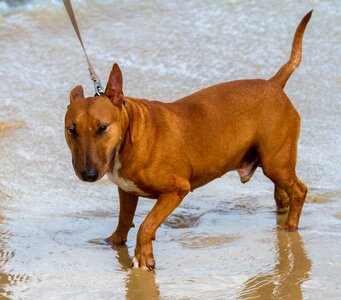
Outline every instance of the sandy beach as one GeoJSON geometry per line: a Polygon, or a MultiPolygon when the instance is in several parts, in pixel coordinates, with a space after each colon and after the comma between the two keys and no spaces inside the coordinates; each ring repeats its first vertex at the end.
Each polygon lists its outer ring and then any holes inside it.
{"type": "Polygon", "coordinates": [[[277,215],[272,185],[259,168],[249,183],[242,185],[236,172],[229,173],[190,194],[158,230],[153,250],[158,267],[153,271],[130,269],[138,227],[153,205],[155,200],[140,199],[133,227],[125,247],[112,247],[103,241],[116,227],[119,207],[117,189],[106,177],[93,184],[81,182],[73,172],[70,154],[64,139],[64,116],[69,100],[69,92],[76,84],[83,84],[87,96],[93,93],[83,53],[61,1],[2,1],[0,5],[0,167],[0,299],[341,299],[341,293],[341,98],[340,83],[341,5],[339,1],[215,1],[96,1],[74,0],[74,8],[88,53],[97,72],[105,84],[113,62],[118,62],[124,74],[126,95],[169,102],[216,83],[243,78],[269,78],[286,62],[290,53],[293,34],[299,21],[310,9],[315,10],[304,37],[302,62],[284,89],[301,115],[301,129],[298,151],[297,174],[310,188],[303,210],[299,230],[291,233],[276,230],[276,226],[285,222],[286,215],[277,215]]]}

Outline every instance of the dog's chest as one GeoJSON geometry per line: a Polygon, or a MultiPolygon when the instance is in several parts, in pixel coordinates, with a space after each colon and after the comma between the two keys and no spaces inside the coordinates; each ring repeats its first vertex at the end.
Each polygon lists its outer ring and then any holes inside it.
{"type": "Polygon", "coordinates": [[[121,162],[120,162],[118,153],[116,153],[113,170],[112,171],[107,173],[109,180],[115,184],[123,190],[128,193],[134,193],[140,196],[148,196],[148,194],[143,191],[132,181],[124,178],[119,175],[119,170],[121,167],[121,162]]]}

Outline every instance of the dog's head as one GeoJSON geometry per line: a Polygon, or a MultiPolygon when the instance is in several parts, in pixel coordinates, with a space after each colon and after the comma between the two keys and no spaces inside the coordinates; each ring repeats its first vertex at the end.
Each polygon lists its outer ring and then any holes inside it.
{"type": "Polygon", "coordinates": [[[75,172],[81,180],[92,182],[101,178],[108,171],[111,161],[122,138],[122,121],[123,115],[122,111],[123,99],[123,83],[122,74],[118,65],[114,64],[103,96],[84,98],[84,92],[82,86],[77,86],[70,92],[70,102],[65,117],[65,137],[72,154],[72,161],[75,172]]]}

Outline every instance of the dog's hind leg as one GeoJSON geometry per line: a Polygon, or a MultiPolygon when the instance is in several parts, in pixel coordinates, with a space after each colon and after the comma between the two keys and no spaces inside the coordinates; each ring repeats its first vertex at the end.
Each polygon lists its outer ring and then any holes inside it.
{"type": "Polygon", "coordinates": [[[280,227],[289,231],[297,230],[302,209],[307,193],[307,187],[300,181],[295,172],[296,156],[296,141],[293,145],[288,143],[273,157],[264,157],[262,160],[262,166],[264,174],[274,182],[275,186],[275,197],[277,205],[284,206],[286,199],[284,192],[289,196],[289,211],[286,223],[280,227]]]}
{"type": "Polygon", "coordinates": [[[297,229],[302,209],[306,197],[307,191],[307,187],[299,179],[294,172],[291,171],[287,168],[277,168],[274,166],[268,170],[267,166],[262,168],[266,176],[270,178],[275,184],[277,191],[276,202],[278,207],[278,201],[279,199],[281,207],[285,203],[284,192],[288,195],[289,199],[289,211],[287,219],[284,225],[280,226],[282,228],[291,231],[297,229]]]}
{"type": "Polygon", "coordinates": [[[307,193],[307,188],[299,179],[296,175],[296,171],[297,143],[299,131],[299,119],[293,119],[290,123],[283,127],[287,131],[282,131],[283,135],[279,135],[277,131],[269,132],[273,135],[268,136],[259,147],[259,155],[264,174],[275,184],[275,199],[279,211],[289,205],[289,210],[286,223],[280,227],[291,231],[295,230],[298,226],[301,213],[307,193]]]}
{"type": "Polygon", "coordinates": [[[288,212],[289,204],[289,197],[285,190],[280,188],[277,184],[275,184],[274,195],[274,196],[276,203],[277,209],[277,213],[282,214],[288,212]]]}
{"type": "Polygon", "coordinates": [[[301,182],[296,175],[292,180],[287,182],[281,182],[281,185],[288,194],[289,195],[290,203],[288,216],[285,224],[281,225],[280,228],[290,231],[297,229],[301,213],[305,200],[307,192],[307,188],[305,184],[301,182]]]}
{"type": "Polygon", "coordinates": [[[110,237],[106,238],[106,242],[114,244],[119,245],[125,244],[127,240],[127,236],[130,228],[134,226],[133,221],[138,200],[138,196],[128,194],[124,191],[118,187],[120,203],[119,221],[116,229],[114,233],[110,237]]]}

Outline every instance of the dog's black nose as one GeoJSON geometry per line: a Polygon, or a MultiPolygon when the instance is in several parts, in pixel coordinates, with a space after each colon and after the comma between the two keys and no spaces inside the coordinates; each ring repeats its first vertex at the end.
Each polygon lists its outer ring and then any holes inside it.
{"type": "Polygon", "coordinates": [[[81,171],[81,176],[84,181],[92,182],[96,180],[98,177],[98,171],[96,169],[92,168],[93,169],[85,170],[81,171]]]}

